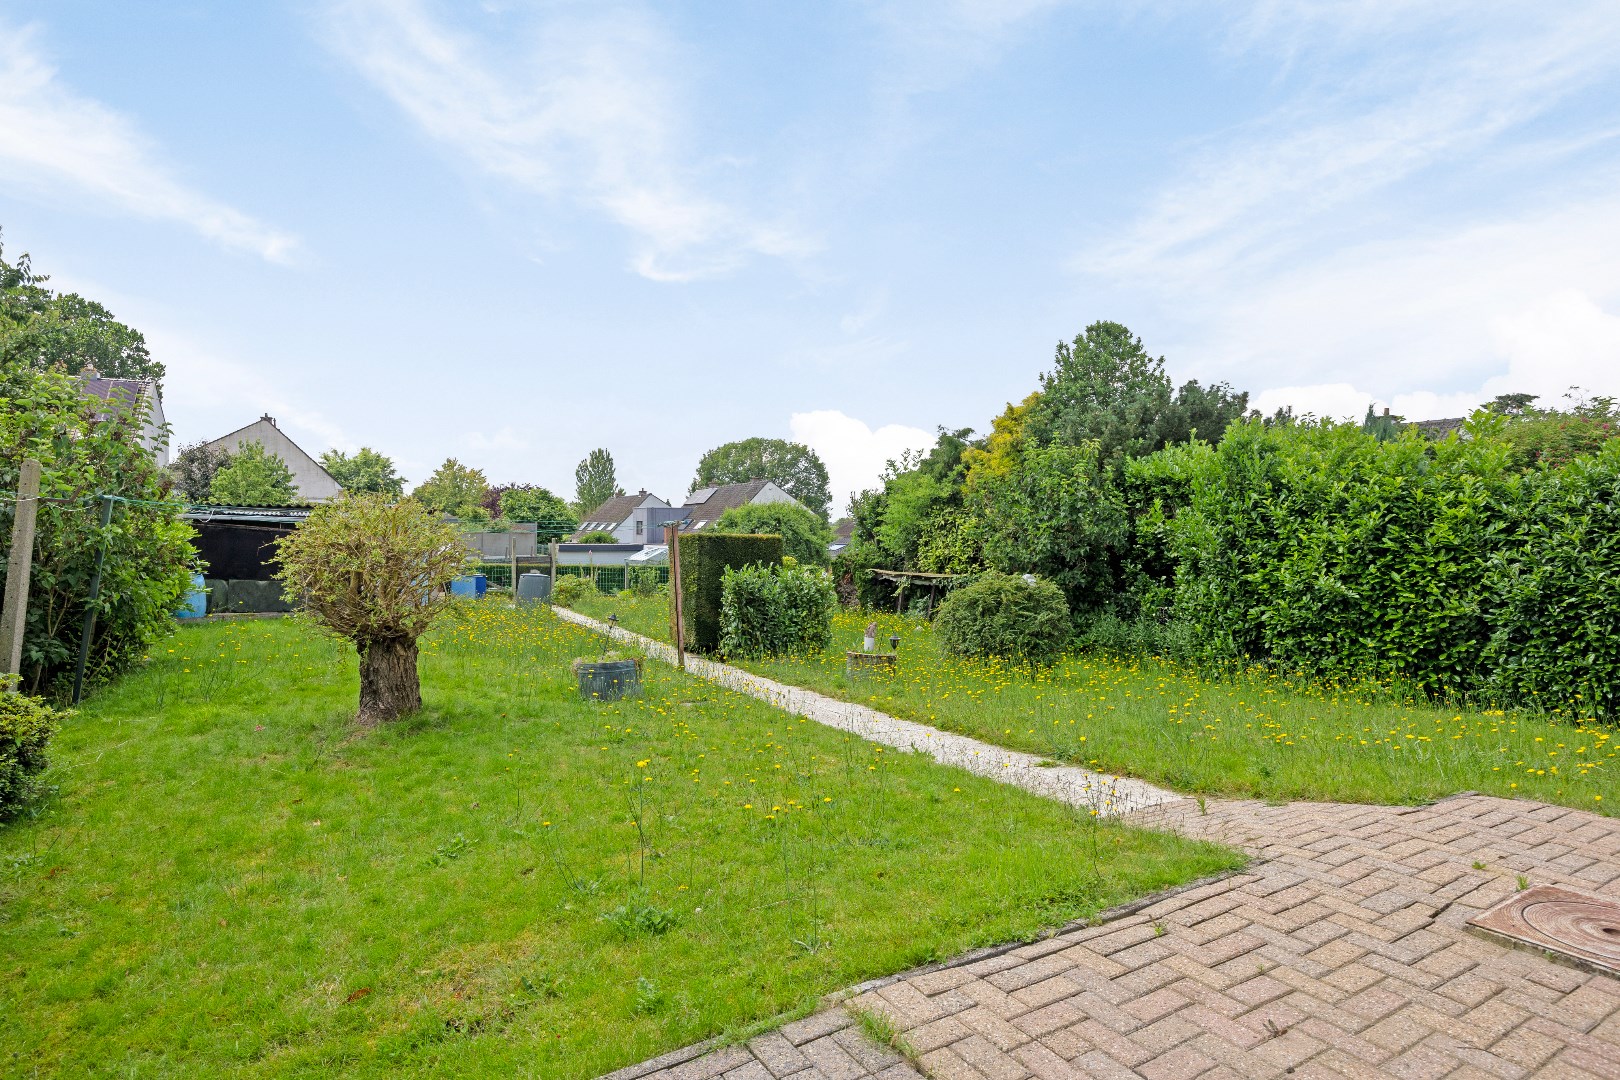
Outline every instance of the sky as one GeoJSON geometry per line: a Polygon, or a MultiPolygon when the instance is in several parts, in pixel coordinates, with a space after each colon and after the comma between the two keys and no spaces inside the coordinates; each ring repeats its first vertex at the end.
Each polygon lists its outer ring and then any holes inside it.
{"type": "Polygon", "coordinates": [[[1371,403],[1415,420],[1460,415],[1500,392],[1620,394],[1620,23],[1612,0],[1164,0],[844,0],[818,4],[500,0],[307,0],[255,3],[0,0],[0,220],[7,259],[27,251],[56,287],[100,299],[168,365],[164,401],[177,443],[220,436],[268,412],[307,450],[378,448],[414,483],[452,456],[501,482],[540,483],[571,497],[575,464],[596,446],[612,451],[622,486],[680,500],[704,450],[750,435],[806,441],[829,465],[837,508],[906,449],[930,444],[938,427],[977,429],[1035,388],[1058,343],[1102,319],[1126,323],[1178,381],[1229,382],[1262,407],[1358,418],[1371,403]]]}

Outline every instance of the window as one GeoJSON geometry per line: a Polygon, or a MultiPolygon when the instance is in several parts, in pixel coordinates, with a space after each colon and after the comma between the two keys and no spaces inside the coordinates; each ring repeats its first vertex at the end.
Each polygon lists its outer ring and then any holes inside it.
{"type": "Polygon", "coordinates": [[[639,536],[643,534],[645,522],[638,518],[635,523],[635,533],[639,536]]]}
{"type": "Polygon", "coordinates": [[[707,519],[696,521],[693,527],[694,531],[699,530],[707,524],[707,519]]]}

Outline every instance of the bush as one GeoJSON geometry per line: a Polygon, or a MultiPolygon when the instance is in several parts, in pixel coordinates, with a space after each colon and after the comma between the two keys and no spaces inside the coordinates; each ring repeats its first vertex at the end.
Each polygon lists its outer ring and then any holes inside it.
{"type": "Polygon", "coordinates": [[[557,578],[552,591],[552,603],[572,608],[582,600],[600,595],[592,579],[584,575],[562,575],[557,578]]]}
{"type": "Polygon", "coordinates": [[[832,615],[839,603],[829,575],[816,567],[754,566],[727,569],[723,573],[720,651],[730,657],[750,657],[822,653],[832,641],[832,615]]]}
{"type": "Polygon", "coordinates": [[[602,544],[618,543],[618,539],[613,533],[603,530],[597,530],[580,535],[571,541],[571,543],[602,544]]]}
{"type": "MultiPolygon", "coordinates": [[[[99,552],[106,551],[96,624],[86,673],[90,684],[104,682],[143,655],[153,642],[173,631],[173,613],[190,587],[190,576],[197,557],[191,543],[195,531],[179,516],[179,502],[169,502],[171,479],[140,442],[140,418],[118,401],[86,398],[77,381],[59,372],[0,365],[0,492],[15,492],[22,460],[34,456],[43,466],[40,503],[24,636],[22,688],[31,693],[64,693],[77,653],[88,588],[99,552]],[[110,526],[102,528],[97,494],[131,500],[115,504],[110,526]]],[[[15,504],[0,498],[0,574],[9,552],[15,504]]]]}
{"type": "Polygon", "coordinates": [[[723,576],[726,569],[752,565],[775,566],[781,564],[783,549],[782,537],[704,532],[679,534],[670,556],[680,559],[683,611],[688,649],[713,653],[720,645],[723,576]]]}
{"type": "Polygon", "coordinates": [[[946,649],[954,654],[975,657],[998,657],[1038,665],[1052,664],[1064,653],[1070,634],[1069,608],[1061,590],[1054,583],[1038,578],[988,573],[967,585],[952,591],[940,607],[934,627],[946,649]]]}
{"type": "MultiPolygon", "coordinates": [[[[40,700],[18,693],[0,693],[0,819],[8,818],[37,793],[39,775],[47,766],[46,747],[58,728],[58,714],[40,700]]],[[[0,688],[4,685],[5,676],[0,676],[0,688]]]]}
{"type": "Polygon", "coordinates": [[[626,572],[626,590],[636,596],[645,598],[657,595],[662,587],[659,568],[651,566],[630,566],[626,572]]]}

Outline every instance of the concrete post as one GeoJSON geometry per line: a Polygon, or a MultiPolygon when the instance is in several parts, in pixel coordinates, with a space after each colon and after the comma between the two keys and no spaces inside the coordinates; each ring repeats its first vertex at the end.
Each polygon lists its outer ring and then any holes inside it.
{"type": "MultiPolygon", "coordinates": [[[[0,607],[0,660],[5,666],[0,675],[20,675],[22,649],[26,618],[41,476],[41,462],[31,458],[21,464],[3,603],[0,607]]],[[[6,679],[5,687],[14,693],[19,682],[6,679]]]]}

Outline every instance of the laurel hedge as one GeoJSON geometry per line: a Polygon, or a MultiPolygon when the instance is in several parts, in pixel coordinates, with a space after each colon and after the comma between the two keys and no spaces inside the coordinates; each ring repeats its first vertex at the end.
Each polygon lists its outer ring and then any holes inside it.
{"type": "Polygon", "coordinates": [[[1620,710],[1620,440],[1556,468],[1516,471],[1508,445],[1482,420],[1459,436],[1433,442],[1414,434],[1381,443],[1350,424],[1233,424],[1218,447],[1179,457],[1189,495],[1166,522],[1174,565],[1174,616],[1179,636],[1196,659],[1270,664],[1324,678],[1375,678],[1399,682],[1436,697],[1462,697],[1612,717],[1620,710]]]}
{"type": "Polygon", "coordinates": [[[679,559],[687,647],[700,652],[714,652],[720,648],[724,576],[726,569],[755,565],[772,566],[782,564],[783,542],[781,536],[709,532],[679,533],[671,557],[679,559]]]}

